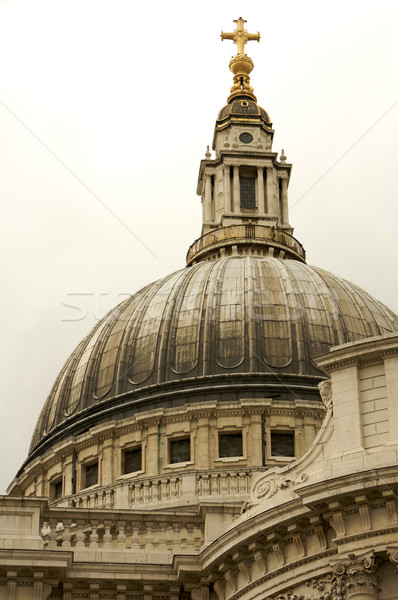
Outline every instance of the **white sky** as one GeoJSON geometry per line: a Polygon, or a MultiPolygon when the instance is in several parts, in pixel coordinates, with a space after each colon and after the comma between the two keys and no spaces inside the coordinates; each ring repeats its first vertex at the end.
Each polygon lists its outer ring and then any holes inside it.
{"type": "Polygon", "coordinates": [[[244,16],[249,32],[261,31],[262,41],[246,46],[255,64],[251,80],[260,105],[269,112],[275,129],[274,151],[283,148],[294,169],[289,189],[290,221],[307,251],[308,262],[355,282],[398,313],[397,252],[398,183],[397,176],[398,86],[397,60],[398,52],[398,5],[397,1],[336,0],[332,3],[318,0],[251,1],[139,2],[132,0],[0,0],[0,172],[2,287],[1,299],[3,320],[2,367],[0,494],[4,492],[24,459],[38,414],[64,361],[98,318],[126,295],[184,265],[187,246],[200,235],[201,219],[200,200],[195,194],[199,163],[212,139],[216,115],[226,101],[233,80],[227,64],[237,48],[230,42],[220,42],[220,32],[234,29],[233,19],[244,16]]]}

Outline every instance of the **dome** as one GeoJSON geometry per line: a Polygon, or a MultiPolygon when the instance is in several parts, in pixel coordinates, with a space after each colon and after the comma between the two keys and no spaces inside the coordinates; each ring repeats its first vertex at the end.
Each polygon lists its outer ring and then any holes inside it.
{"type": "Polygon", "coordinates": [[[251,119],[255,116],[260,117],[271,127],[271,121],[267,112],[254,101],[245,97],[240,98],[236,98],[221,109],[218,116],[217,121],[221,121],[231,116],[238,115],[241,119],[246,116],[251,119]]]}
{"type": "Polygon", "coordinates": [[[327,352],[332,346],[398,330],[398,317],[385,306],[356,286],[323,270],[298,261],[265,257],[238,256],[200,262],[171,274],[147,286],[118,306],[99,322],[72,354],[58,377],[39,418],[31,443],[30,460],[64,437],[81,433],[99,423],[161,406],[175,406],[212,397],[222,400],[224,390],[249,397],[306,397],[319,399],[317,384],[325,377],[313,360],[314,356],[327,352]]]}

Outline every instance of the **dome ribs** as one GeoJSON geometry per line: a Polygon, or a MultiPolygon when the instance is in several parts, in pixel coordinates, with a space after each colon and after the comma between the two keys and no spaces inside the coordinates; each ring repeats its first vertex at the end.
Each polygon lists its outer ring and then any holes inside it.
{"type": "Polygon", "coordinates": [[[131,298],[126,300],[114,310],[113,317],[109,324],[107,335],[103,337],[95,359],[91,364],[90,374],[91,384],[90,389],[87,390],[87,395],[91,397],[90,405],[95,400],[102,398],[110,392],[115,382],[116,366],[117,359],[120,349],[122,337],[126,329],[126,317],[133,312],[142,294],[138,294],[133,300],[131,298]]]}
{"type": "Polygon", "coordinates": [[[166,370],[169,369],[174,373],[182,375],[193,371],[198,366],[201,341],[201,320],[203,312],[205,291],[208,273],[211,269],[211,264],[207,263],[207,271],[193,267],[186,272],[183,282],[175,299],[174,308],[170,325],[169,350],[166,356],[167,361],[166,370]]]}
{"type": "Polygon", "coordinates": [[[168,296],[165,302],[162,317],[158,325],[156,360],[155,370],[156,374],[156,383],[160,384],[168,379],[169,375],[169,370],[166,366],[168,362],[170,338],[169,337],[175,309],[175,305],[176,299],[181,290],[181,285],[184,285],[185,279],[189,272],[185,269],[178,272],[178,276],[176,280],[174,280],[168,296]]]}
{"type": "Polygon", "coordinates": [[[82,397],[82,391],[84,379],[89,362],[92,357],[92,352],[102,332],[106,328],[108,321],[108,314],[94,329],[91,333],[85,340],[86,342],[79,353],[75,354],[75,359],[68,375],[68,383],[65,388],[65,392],[63,396],[63,413],[64,417],[68,417],[77,411],[81,405],[82,397]]]}
{"type": "Polygon", "coordinates": [[[29,457],[37,456],[57,440],[86,428],[114,415],[130,415],[150,407],[170,406],[212,398],[225,399],[246,394],[251,397],[277,394],[285,400],[298,395],[318,398],[317,384],[323,376],[313,361],[314,355],[325,352],[331,346],[398,329],[398,317],[358,287],[327,272],[300,262],[269,257],[233,256],[211,261],[203,261],[172,274],[144,288],[107,315],[79,345],[63,368],[42,410],[32,440],[29,457]]]}
{"type": "Polygon", "coordinates": [[[373,314],[364,304],[357,292],[354,285],[322,269],[317,268],[317,272],[324,278],[340,310],[345,338],[343,343],[354,341],[377,334],[379,330],[375,328],[373,314]],[[358,305],[360,305],[360,311],[358,305]]]}
{"type": "Polygon", "coordinates": [[[257,287],[258,299],[258,304],[260,308],[259,319],[262,326],[262,349],[261,354],[265,363],[273,368],[286,368],[293,362],[293,331],[290,312],[290,299],[293,291],[289,284],[285,262],[270,258],[261,263],[265,271],[264,284],[257,287]]]}
{"type": "Polygon", "coordinates": [[[225,266],[222,279],[218,281],[219,293],[215,323],[216,333],[216,359],[217,365],[224,369],[232,369],[237,367],[242,364],[245,358],[245,332],[246,326],[245,303],[245,272],[246,258],[241,263],[240,259],[229,258],[225,259],[225,266]]]}
{"type": "Polygon", "coordinates": [[[117,360],[116,381],[116,387],[119,394],[127,392],[128,387],[130,383],[129,379],[133,363],[132,354],[134,347],[134,334],[140,322],[140,316],[146,303],[150,301],[157,289],[157,282],[145,287],[140,293],[135,295],[137,301],[130,313],[130,315],[122,337],[117,360]]]}
{"type": "Polygon", "coordinates": [[[215,346],[216,340],[214,327],[217,311],[218,298],[220,294],[219,283],[224,274],[226,266],[226,259],[222,259],[213,263],[208,279],[206,289],[203,320],[202,337],[202,372],[203,376],[213,374],[214,370],[213,367],[215,359],[215,346]]]}
{"type": "Polygon", "coordinates": [[[314,372],[319,372],[319,368],[311,358],[327,351],[334,344],[335,337],[332,326],[333,322],[338,331],[341,331],[340,316],[338,310],[336,312],[334,298],[330,298],[330,289],[327,294],[328,289],[325,283],[312,267],[306,265],[305,269],[301,269],[295,264],[289,262],[289,268],[293,276],[292,279],[299,290],[300,304],[300,316],[304,330],[304,338],[306,341],[306,361],[312,364],[315,370],[314,372]]]}

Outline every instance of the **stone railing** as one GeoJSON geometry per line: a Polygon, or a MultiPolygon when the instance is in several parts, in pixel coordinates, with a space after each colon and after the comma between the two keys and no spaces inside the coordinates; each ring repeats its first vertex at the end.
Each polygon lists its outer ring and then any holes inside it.
{"type": "Polygon", "coordinates": [[[170,556],[178,552],[195,553],[200,549],[204,541],[204,524],[194,515],[177,516],[170,513],[143,514],[126,511],[102,511],[75,509],[49,509],[48,513],[44,515],[41,521],[41,535],[45,549],[55,549],[64,550],[73,549],[77,551],[94,550],[113,551],[137,553],[168,553],[170,556]]]}
{"type": "Polygon", "coordinates": [[[196,240],[190,247],[187,254],[187,264],[189,264],[195,259],[207,253],[224,246],[236,244],[248,243],[252,245],[260,245],[283,249],[285,252],[298,259],[305,260],[305,250],[298,240],[288,233],[275,227],[251,224],[243,224],[219,228],[207,233],[196,240]]]}
{"type": "Polygon", "coordinates": [[[200,497],[210,496],[239,495],[238,500],[245,500],[250,488],[251,475],[252,469],[242,469],[241,471],[235,470],[229,470],[223,471],[219,470],[197,473],[189,473],[173,476],[164,476],[157,478],[145,478],[130,483],[130,498],[132,506],[141,506],[149,503],[162,502],[171,502],[189,495],[194,495],[200,497]]]}
{"type": "Polygon", "coordinates": [[[53,506],[83,509],[115,509],[140,508],[156,503],[169,505],[176,501],[183,503],[184,499],[193,496],[200,498],[211,496],[213,500],[218,496],[226,496],[235,497],[243,502],[247,500],[253,472],[263,471],[265,468],[221,469],[197,472],[188,472],[156,477],[137,478],[132,480],[127,480],[104,487],[99,487],[79,493],[52,503],[53,506]]]}
{"type": "Polygon", "coordinates": [[[88,492],[84,492],[69,498],[69,506],[73,508],[90,508],[107,509],[114,508],[114,502],[115,492],[114,488],[107,487],[102,489],[97,489],[94,491],[88,492]]]}
{"type": "Polygon", "coordinates": [[[240,471],[216,471],[197,475],[197,493],[200,497],[204,496],[231,495],[238,495],[240,498],[249,493],[252,472],[248,470],[244,470],[240,471]]]}

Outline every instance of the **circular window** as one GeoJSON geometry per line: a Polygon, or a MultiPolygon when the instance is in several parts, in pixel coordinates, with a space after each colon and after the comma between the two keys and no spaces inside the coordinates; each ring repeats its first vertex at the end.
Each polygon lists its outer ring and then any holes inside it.
{"type": "Polygon", "coordinates": [[[252,142],[253,140],[252,134],[245,132],[241,134],[240,133],[239,140],[243,143],[248,144],[252,142]]]}
{"type": "Polygon", "coordinates": [[[242,101],[241,101],[240,105],[245,108],[246,108],[250,105],[249,104],[246,100],[242,101]]]}

